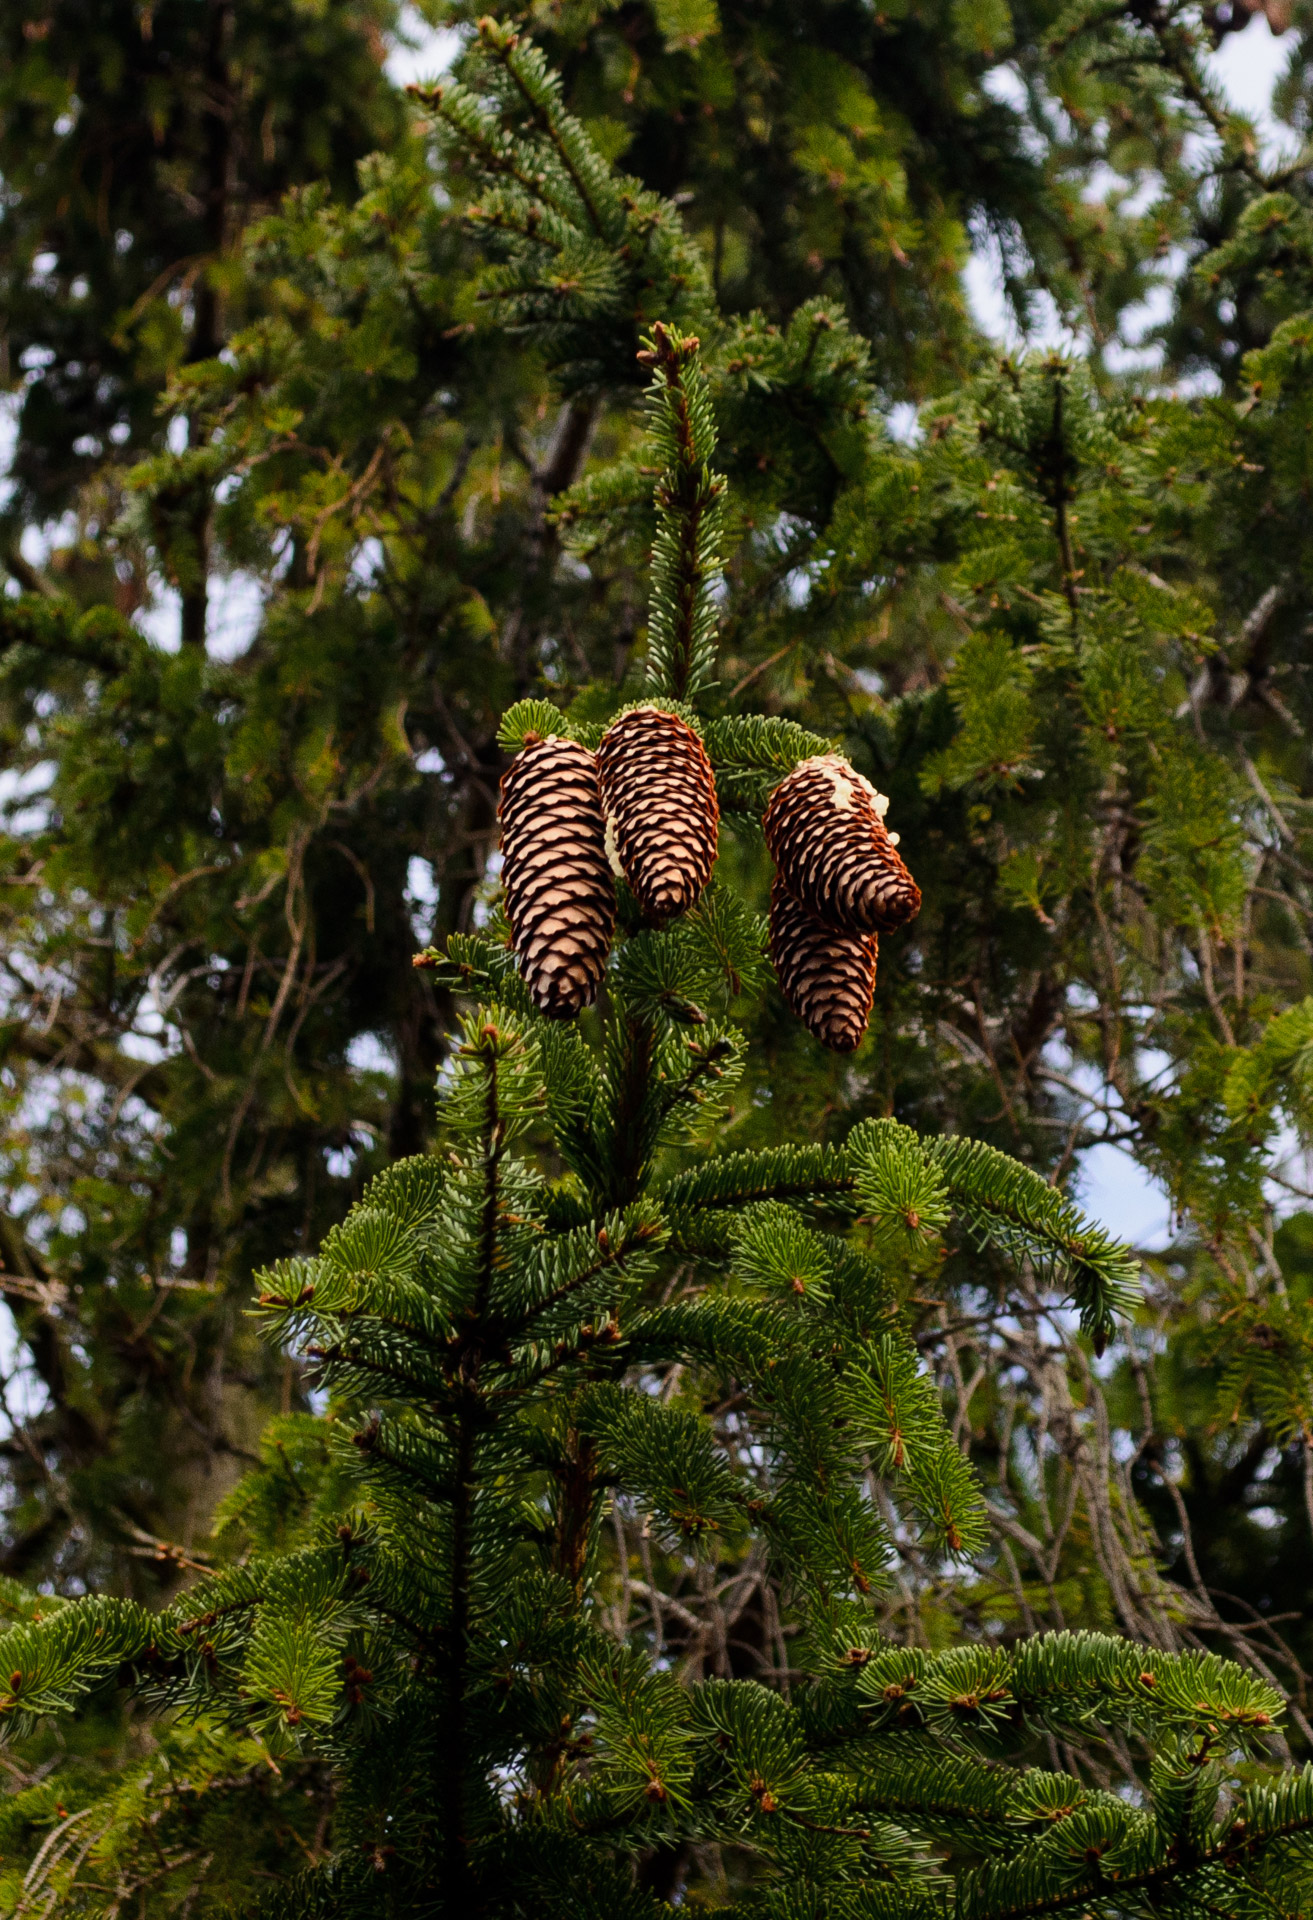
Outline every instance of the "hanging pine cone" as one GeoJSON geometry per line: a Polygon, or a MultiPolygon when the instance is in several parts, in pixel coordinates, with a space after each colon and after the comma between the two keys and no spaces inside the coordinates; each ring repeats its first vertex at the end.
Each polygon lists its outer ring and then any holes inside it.
{"type": "Polygon", "coordinates": [[[777,873],[773,883],[770,910],[770,952],[784,998],[791,1009],[824,1046],[841,1054],[854,1051],[866,1031],[874,993],[878,947],[876,934],[851,934],[829,927],[797,903],[777,873]]]}
{"type": "Polygon", "coordinates": [[[600,786],[609,839],[646,921],[659,924],[691,908],[706,885],[716,858],[719,812],[713,770],[699,736],[678,716],[650,706],[633,709],[617,718],[603,738],[598,755],[600,786]]]}
{"type": "Polygon", "coordinates": [[[595,999],[611,945],[615,916],[614,885],[607,855],[595,756],[581,745],[558,736],[540,740],[531,734],[502,780],[498,813],[504,856],[502,877],[514,948],[534,1005],[549,1018],[570,1018],[595,999]]]}
{"type": "Polygon", "coordinates": [[[887,801],[842,757],[825,754],[799,763],[774,791],[763,818],[767,842],[780,875],[796,900],[831,927],[855,933],[891,932],[913,917],[920,908],[921,894],[883,823],[887,801]]]}

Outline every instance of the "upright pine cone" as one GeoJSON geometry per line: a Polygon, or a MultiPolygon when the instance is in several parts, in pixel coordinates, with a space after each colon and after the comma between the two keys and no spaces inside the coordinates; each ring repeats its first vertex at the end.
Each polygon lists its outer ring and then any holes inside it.
{"type": "Polygon", "coordinates": [[[719,812],[713,770],[699,736],[678,716],[647,705],[620,715],[602,739],[598,754],[600,788],[610,842],[646,921],[660,924],[692,907],[706,885],[716,858],[719,812]]]}
{"type": "Polygon", "coordinates": [[[770,907],[770,952],[784,998],[791,1009],[824,1046],[841,1054],[854,1051],[866,1031],[874,994],[878,948],[877,935],[847,933],[829,927],[797,903],[777,873],[773,883],[770,907]]]}
{"type": "Polygon", "coordinates": [[[607,855],[595,756],[583,746],[559,736],[541,740],[531,735],[502,780],[498,813],[504,856],[502,877],[514,948],[535,1007],[549,1018],[570,1018],[595,999],[604,970],[615,921],[614,885],[607,855]]]}
{"type": "Polygon", "coordinates": [[[763,818],[766,839],[780,876],[797,901],[831,927],[855,933],[891,932],[918,912],[922,896],[882,821],[888,802],[842,757],[824,754],[800,763],[775,789],[763,818]]]}

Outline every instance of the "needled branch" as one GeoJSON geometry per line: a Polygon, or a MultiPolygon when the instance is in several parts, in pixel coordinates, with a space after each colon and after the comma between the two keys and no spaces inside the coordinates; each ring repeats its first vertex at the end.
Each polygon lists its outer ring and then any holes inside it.
{"type": "Polygon", "coordinates": [[[656,1033],[653,1021],[635,1015],[625,1018],[614,1075],[609,1122],[604,1150],[597,1156],[602,1183],[597,1196],[604,1206],[628,1206],[641,1190],[652,1147],[653,1111],[653,1071],[656,1049],[656,1033]]]}
{"type": "Polygon", "coordinates": [[[709,467],[717,438],[706,380],[698,361],[699,341],[657,323],[639,359],[656,370],[648,394],[649,426],[661,467],[654,494],[659,526],[652,552],[648,679],[655,691],[679,699],[690,699],[709,684],[715,664],[717,624],[714,593],[720,578],[723,478],[709,467]]]}
{"type": "Polygon", "coordinates": [[[500,1108],[497,1029],[489,1022],[480,1037],[481,1067],[484,1077],[484,1113],[479,1143],[483,1190],[477,1254],[478,1279],[469,1336],[459,1343],[459,1396],[455,1437],[446,1672],[447,1706],[442,1752],[445,1875],[455,1912],[464,1909],[469,1893],[469,1860],[465,1818],[468,1731],[466,1694],[472,1625],[471,1605],[474,1574],[474,1511],[477,1489],[475,1446],[482,1419],[480,1384],[484,1333],[497,1258],[501,1200],[501,1169],[507,1135],[500,1108]]]}

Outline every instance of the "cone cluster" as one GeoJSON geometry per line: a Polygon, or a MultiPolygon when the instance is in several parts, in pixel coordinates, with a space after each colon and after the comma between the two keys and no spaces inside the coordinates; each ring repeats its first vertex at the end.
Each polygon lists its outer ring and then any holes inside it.
{"type": "Polygon", "coordinates": [[[706,886],[716,859],[719,814],[714,774],[700,737],[678,716],[648,705],[630,710],[615,721],[601,741],[598,756],[601,795],[608,836],[608,846],[633,891],[645,921],[659,925],[692,908],[706,886]]]}
{"type": "Polygon", "coordinates": [[[513,947],[534,1005],[548,1018],[571,1018],[596,998],[614,933],[615,900],[595,758],[586,748],[565,738],[531,739],[502,779],[499,812],[504,859],[502,876],[513,947]]]}
{"type": "Polygon", "coordinates": [[[888,803],[844,758],[828,754],[803,761],[775,788],[762,822],[776,870],[771,902],[771,955],[786,1002],[820,1042],[838,1053],[854,1051],[866,1029],[874,992],[879,933],[893,931],[917,914],[922,896],[883,822],[888,803]]]}
{"type": "Polygon", "coordinates": [[[698,734],[677,716],[646,706],[621,715],[605,735],[596,754],[569,738],[529,736],[502,781],[498,816],[501,827],[505,905],[520,970],[535,1006],[548,1018],[571,1018],[596,999],[613,938],[616,912],[614,873],[623,872],[647,921],[660,924],[695,905],[709,879],[717,851],[718,809],[713,771],[698,734]]]}
{"type": "Polygon", "coordinates": [[[874,934],[852,934],[831,929],[795,901],[777,873],[772,886],[770,914],[770,953],[786,1003],[820,1043],[839,1054],[853,1052],[864,1037],[873,1001],[879,938],[874,934]]]}

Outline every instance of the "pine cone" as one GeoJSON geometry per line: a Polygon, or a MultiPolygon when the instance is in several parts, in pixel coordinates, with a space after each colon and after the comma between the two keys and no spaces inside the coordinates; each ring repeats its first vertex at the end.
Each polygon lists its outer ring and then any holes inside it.
{"type": "Polygon", "coordinates": [[[557,736],[543,740],[530,737],[502,780],[499,810],[504,858],[502,877],[514,948],[534,1005],[548,1018],[569,1018],[595,1000],[615,928],[614,884],[608,862],[595,756],[577,743],[557,736]]]}
{"type": "Polygon", "coordinates": [[[716,858],[719,812],[713,770],[699,736],[679,717],[651,706],[636,708],[620,716],[607,731],[599,747],[598,761],[602,801],[607,821],[608,841],[647,921],[659,924],[690,909],[705,888],[716,858]]]}
{"type": "Polygon", "coordinates": [[[763,818],[767,842],[780,875],[797,901],[829,926],[853,933],[891,932],[912,918],[920,908],[921,894],[883,823],[887,801],[839,755],[824,755],[801,762],[774,791],[763,818]]]}
{"type": "Polygon", "coordinates": [[[770,910],[770,952],[782,992],[789,1007],[824,1046],[841,1054],[855,1051],[865,1033],[873,999],[878,951],[877,935],[847,933],[830,928],[797,903],[777,873],[773,883],[770,910]]]}

